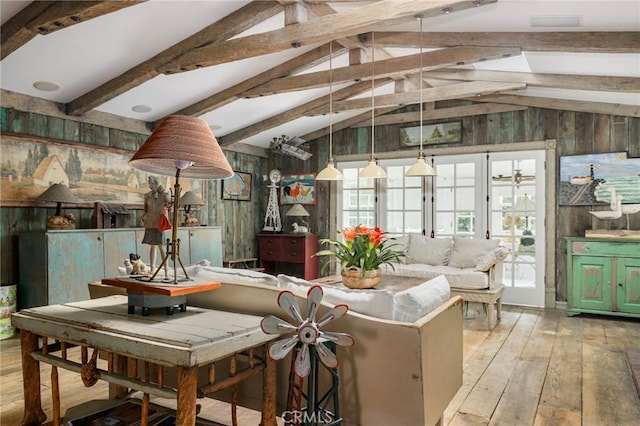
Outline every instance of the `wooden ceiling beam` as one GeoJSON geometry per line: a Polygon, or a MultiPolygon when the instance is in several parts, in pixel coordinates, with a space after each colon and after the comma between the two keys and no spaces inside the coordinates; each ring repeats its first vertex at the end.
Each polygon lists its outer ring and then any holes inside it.
{"type": "MultiPolygon", "coordinates": [[[[257,86],[276,78],[303,71],[324,61],[329,57],[330,51],[329,44],[321,46],[254,76],[237,84],[199,101],[174,113],[182,115],[200,116],[234,101],[242,97],[245,92],[257,86]]],[[[334,44],[334,53],[344,51],[345,49],[334,44]]]]}
{"type": "Polygon", "coordinates": [[[0,61],[39,34],[44,35],[72,26],[109,13],[147,1],[148,0],[129,0],[127,1],[37,1],[31,2],[3,25],[0,31],[0,38],[2,42],[0,50],[0,61]]]}
{"type": "MultiPolygon", "coordinates": [[[[431,102],[442,100],[463,98],[488,94],[493,94],[505,91],[523,89],[527,86],[521,83],[465,82],[450,85],[428,88],[422,90],[422,102],[431,102]]],[[[421,99],[419,90],[414,91],[397,93],[392,94],[375,96],[374,101],[376,108],[381,107],[401,106],[420,103],[421,99]]],[[[370,108],[372,102],[370,98],[360,98],[334,102],[333,107],[333,111],[338,112],[359,109],[370,108]]],[[[311,115],[328,113],[329,105],[313,110],[311,115]]]]}
{"type": "Polygon", "coordinates": [[[151,58],[135,66],[124,73],[99,86],[70,102],[66,106],[66,112],[70,115],[80,115],[159,75],[158,69],[164,64],[179,56],[184,52],[200,46],[210,45],[228,39],[281,12],[283,7],[276,2],[260,1],[254,1],[235,11],[184,40],[163,51],[151,58]]]}
{"type": "MultiPolygon", "coordinates": [[[[424,32],[422,41],[423,47],[439,48],[466,45],[475,45],[499,47],[519,47],[524,51],[573,52],[612,53],[640,53],[640,31],[621,31],[619,32],[424,32]]],[[[418,47],[420,42],[419,33],[413,32],[375,32],[375,45],[379,47],[418,47]]],[[[371,44],[361,36],[361,40],[366,46],[371,44]]]]}
{"type": "MultiPolygon", "coordinates": [[[[296,119],[305,115],[307,111],[329,103],[329,94],[303,104],[279,114],[260,121],[251,125],[218,138],[219,146],[228,146],[245,139],[296,119]]],[[[357,83],[333,93],[334,99],[342,99],[357,95],[367,91],[371,87],[369,83],[357,83]]]]}
{"type": "Polygon", "coordinates": [[[567,89],[599,91],[640,93],[640,78],[632,77],[556,74],[534,73],[463,69],[444,69],[442,70],[428,71],[424,72],[424,77],[434,79],[464,81],[471,81],[516,82],[524,83],[530,86],[540,86],[567,89]]]}
{"type": "MultiPolygon", "coordinates": [[[[488,60],[516,56],[522,53],[519,48],[456,47],[422,53],[422,70],[429,70],[457,65],[468,64],[488,60]]],[[[316,72],[272,80],[245,93],[245,97],[256,97],[327,86],[329,82],[329,70],[316,72]]],[[[375,62],[375,78],[384,77],[403,76],[410,72],[418,72],[420,68],[420,54],[416,54],[382,60],[375,62]]],[[[362,64],[352,65],[348,67],[334,68],[332,74],[333,82],[338,84],[347,82],[372,80],[372,66],[370,62],[362,64]]]]}
{"type": "MultiPolygon", "coordinates": [[[[400,24],[414,18],[416,13],[422,13],[426,18],[443,15],[443,8],[449,8],[456,12],[465,9],[474,8],[473,2],[449,0],[385,0],[344,12],[320,17],[272,31],[247,36],[199,47],[187,52],[163,66],[160,71],[168,74],[190,70],[278,52],[302,46],[325,42],[330,39],[352,36],[362,32],[374,30],[376,26],[382,22],[386,25],[400,24]]],[[[484,0],[485,6],[498,0],[484,0]]]]}
{"type": "Polygon", "coordinates": [[[482,102],[505,103],[516,105],[525,105],[531,107],[592,113],[636,117],[640,117],[640,106],[632,105],[609,103],[572,100],[516,95],[490,95],[467,99],[476,102],[482,102]]]}

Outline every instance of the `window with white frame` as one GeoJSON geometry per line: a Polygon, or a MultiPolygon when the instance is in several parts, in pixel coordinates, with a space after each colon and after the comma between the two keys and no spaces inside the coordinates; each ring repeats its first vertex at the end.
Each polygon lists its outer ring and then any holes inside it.
{"type": "Polygon", "coordinates": [[[338,224],[340,229],[347,227],[359,225],[372,226],[376,226],[376,203],[375,184],[374,179],[359,179],[358,174],[360,169],[354,165],[350,166],[345,164],[342,168],[344,179],[342,182],[342,187],[340,201],[340,220],[338,224]]]}

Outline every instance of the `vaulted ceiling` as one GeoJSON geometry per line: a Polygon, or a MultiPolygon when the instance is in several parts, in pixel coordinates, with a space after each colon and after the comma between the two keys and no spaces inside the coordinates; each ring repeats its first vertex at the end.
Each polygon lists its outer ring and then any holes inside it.
{"type": "Polygon", "coordinates": [[[273,138],[282,135],[297,136],[309,141],[348,126],[370,126],[373,115],[377,125],[418,121],[419,113],[393,113],[404,105],[424,103],[424,120],[441,119],[537,107],[640,117],[640,5],[639,1],[445,0],[320,1],[316,0],[242,1],[1,1],[1,84],[4,97],[14,92],[56,102],[64,113],[77,117],[94,110],[147,122],[150,127],[171,113],[200,116],[209,123],[223,146],[268,147],[273,138]],[[473,100],[473,105],[436,109],[435,101],[448,99],[473,100]]]}

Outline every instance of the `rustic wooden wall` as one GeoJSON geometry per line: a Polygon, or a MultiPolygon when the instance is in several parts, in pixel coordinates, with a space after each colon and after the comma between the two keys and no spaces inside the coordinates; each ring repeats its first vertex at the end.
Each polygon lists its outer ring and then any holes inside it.
{"type": "MultiPolygon", "coordinates": [[[[238,152],[226,151],[226,155],[234,170],[252,173],[252,200],[248,202],[221,199],[221,181],[207,181],[205,205],[200,215],[201,224],[216,226],[223,226],[224,258],[244,257],[257,255],[256,232],[262,225],[262,175],[267,173],[268,162],[263,158],[238,152]]],[[[36,138],[40,141],[46,141],[92,145],[134,152],[146,139],[149,134],[128,131],[68,119],[3,107],[0,111],[0,130],[2,135],[18,135],[36,138]]],[[[54,214],[55,209],[33,206],[0,207],[0,278],[3,283],[17,283],[19,279],[18,274],[18,236],[21,232],[46,229],[46,218],[54,214]]],[[[92,206],[86,206],[65,206],[65,212],[73,212],[76,216],[76,229],[91,228],[92,206]]],[[[141,226],[141,205],[139,209],[131,209],[133,226],[141,226]]]]}
{"type": "MultiPolygon", "coordinates": [[[[577,154],[627,151],[630,157],[640,157],[640,118],[568,111],[530,108],[526,110],[476,116],[462,118],[463,142],[448,146],[455,147],[494,144],[513,144],[516,150],[518,143],[555,139],[557,143],[556,156],[577,154]]],[[[586,229],[624,229],[627,221],[624,217],[616,221],[600,221],[587,213],[594,208],[587,206],[570,207],[562,206],[557,208],[555,237],[558,242],[556,246],[556,301],[566,301],[566,249],[564,238],[570,236],[583,236],[586,229]]],[[[336,156],[344,155],[367,154],[372,147],[358,142],[358,131],[365,131],[370,142],[370,128],[350,128],[335,134],[333,140],[333,151],[336,156]]],[[[399,134],[400,127],[419,123],[405,123],[401,124],[376,127],[375,153],[399,152],[406,153],[406,149],[400,147],[399,134]]],[[[313,160],[319,163],[318,168],[324,167],[328,154],[328,138],[316,142],[313,160]]],[[[328,183],[320,183],[318,206],[322,206],[322,211],[328,212],[328,183]]],[[[316,229],[325,231],[323,236],[328,235],[328,218],[319,213],[316,229]]],[[[640,229],[640,215],[631,218],[631,229],[640,229]]],[[[450,102],[436,105],[440,107],[458,105],[450,102]]],[[[437,145],[441,148],[447,145],[437,145]]]]}
{"type": "MultiPolygon", "coordinates": [[[[640,119],[636,118],[566,111],[531,108],[527,110],[462,118],[463,142],[454,146],[474,146],[490,144],[517,144],[523,142],[557,139],[557,156],[597,152],[628,151],[630,156],[640,156],[640,119]]],[[[201,217],[202,224],[224,226],[225,258],[242,257],[257,254],[256,234],[262,229],[268,196],[267,182],[262,179],[273,167],[285,174],[314,173],[325,166],[328,156],[328,139],[322,138],[310,144],[314,154],[308,162],[276,154],[267,159],[247,154],[227,151],[227,156],[234,169],[252,174],[252,200],[247,202],[221,200],[220,182],[214,181],[207,182],[207,204],[201,217]]],[[[135,132],[8,108],[0,108],[0,130],[4,133],[28,135],[73,143],[94,144],[106,147],[135,151],[148,135],[143,132],[135,132]]],[[[7,283],[17,283],[17,235],[22,231],[44,229],[46,217],[53,214],[53,210],[35,207],[1,207],[0,213],[0,278],[7,283]]],[[[586,229],[601,228],[619,229],[625,226],[624,220],[605,223],[593,218],[588,212],[590,207],[559,207],[557,211],[555,236],[559,242],[556,251],[556,300],[566,301],[566,254],[563,237],[583,235],[586,229]]],[[[311,230],[323,237],[330,237],[332,215],[329,195],[335,184],[330,182],[316,182],[317,204],[305,207],[311,214],[311,230]]],[[[371,148],[367,138],[370,128],[350,128],[334,134],[334,152],[336,156],[368,153],[371,148]]],[[[399,140],[399,125],[376,127],[376,153],[401,151],[399,140]]],[[[90,228],[92,208],[65,208],[78,216],[77,228],[90,228]]],[[[633,217],[632,228],[640,230],[640,217],[633,217]]],[[[134,212],[133,222],[139,224],[139,212],[134,212]]],[[[285,207],[280,210],[284,216],[285,207]]]]}

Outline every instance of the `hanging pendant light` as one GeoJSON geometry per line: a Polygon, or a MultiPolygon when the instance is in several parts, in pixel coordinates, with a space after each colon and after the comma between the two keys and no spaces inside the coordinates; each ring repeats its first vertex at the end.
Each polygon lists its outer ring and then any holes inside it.
{"type": "Polygon", "coordinates": [[[371,60],[372,64],[372,77],[371,81],[372,85],[372,104],[371,111],[372,115],[371,146],[371,153],[368,165],[360,171],[359,176],[361,178],[386,178],[387,176],[386,172],[381,167],[377,165],[374,148],[375,142],[375,95],[374,91],[375,85],[375,47],[374,34],[372,31],[372,56],[371,60]]]}
{"type": "Polygon", "coordinates": [[[415,16],[420,22],[420,88],[419,86],[420,94],[420,130],[419,135],[420,145],[420,149],[416,163],[407,170],[406,176],[436,176],[436,171],[431,166],[427,164],[423,150],[423,68],[422,61],[423,45],[422,41],[423,29],[423,21],[424,15],[420,14],[415,16]]]}
{"type": "Polygon", "coordinates": [[[329,157],[327,166],[316,175],[316,180],[343,180],[343,175],[339,170],[335,168],[332,150],[332,138],[333,134],[332,127],[333,118],[332,97],[332,63],[333,41],[330,41],[330,57],[329,63],[330,67],[329,78],[329,87],[330,91],[329,96],[330,109],[329,116],[330,114],[329,135],[329,157]]]}

